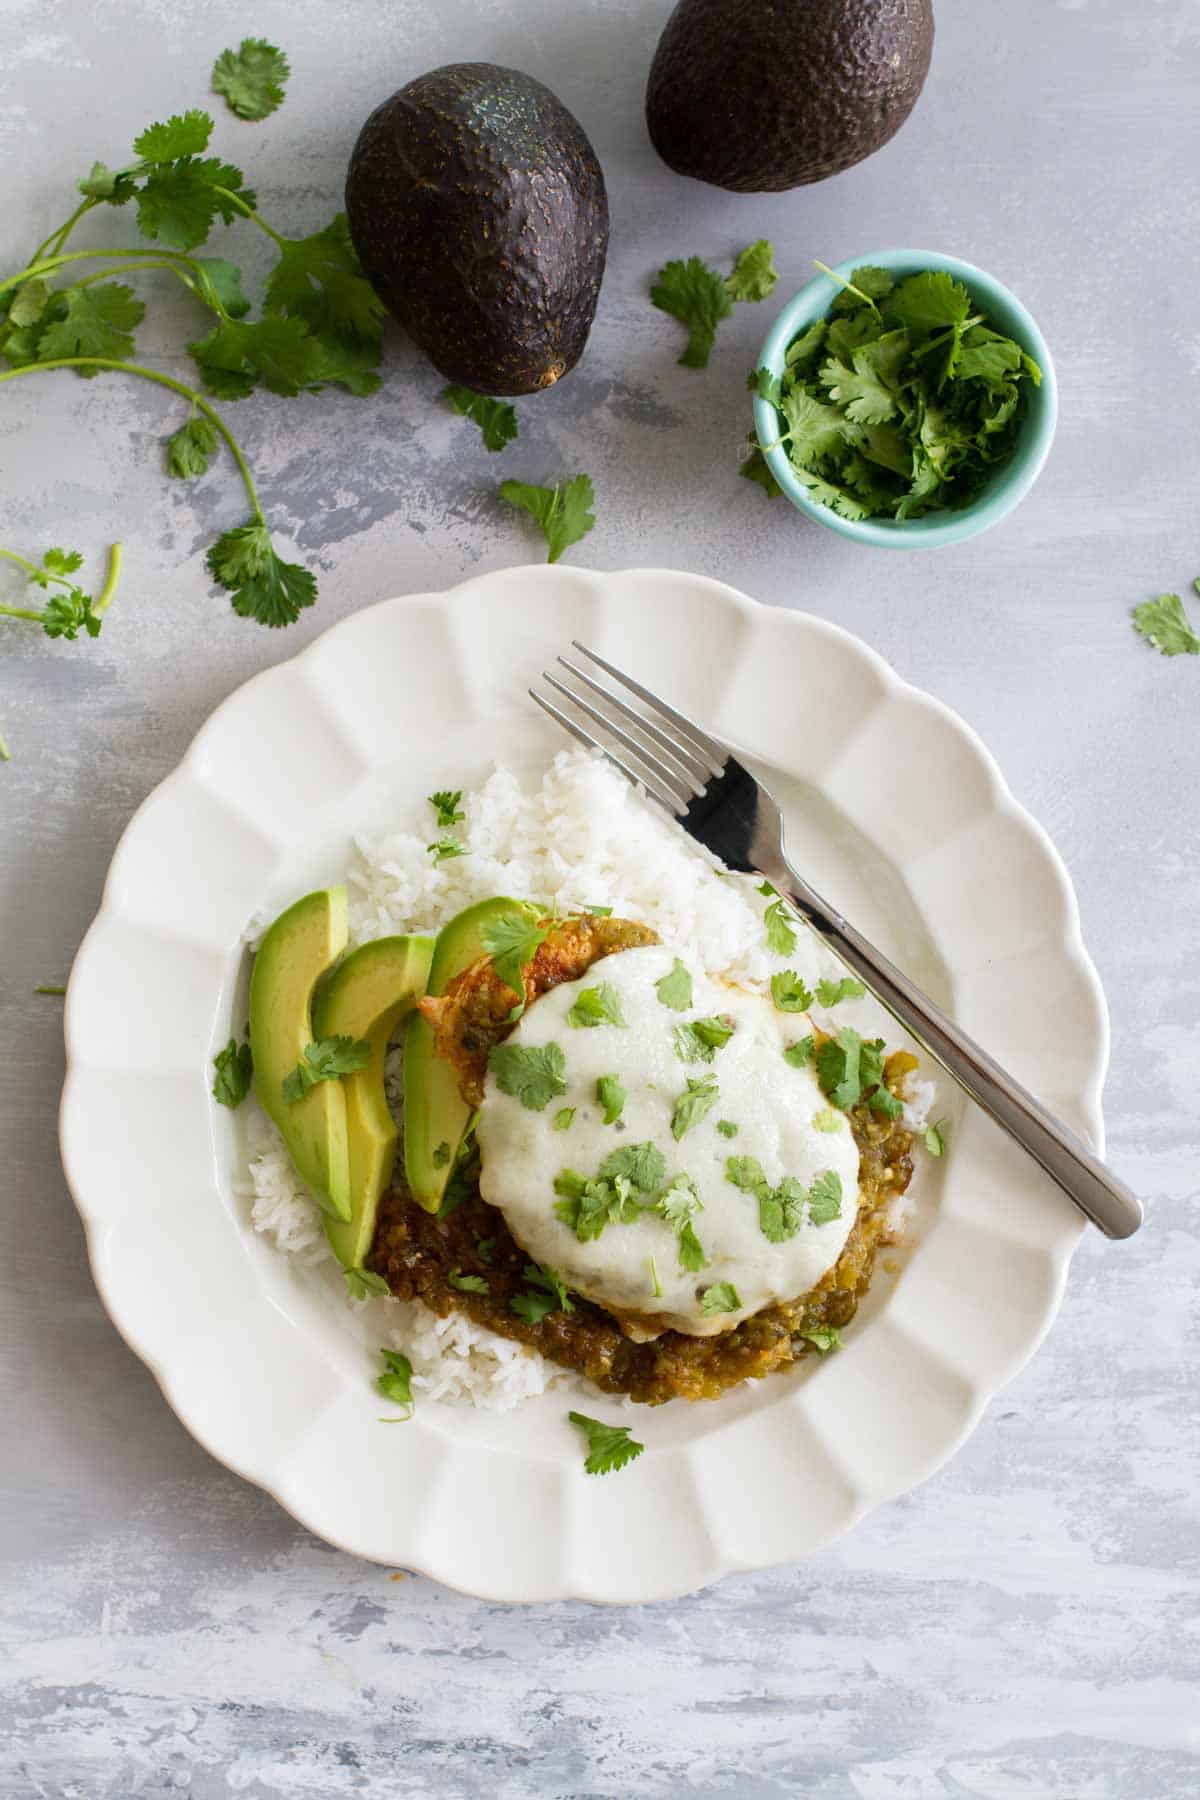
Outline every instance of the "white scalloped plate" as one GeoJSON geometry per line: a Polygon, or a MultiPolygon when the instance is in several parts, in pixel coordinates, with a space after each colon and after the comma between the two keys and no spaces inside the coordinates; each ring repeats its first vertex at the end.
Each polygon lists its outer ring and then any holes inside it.
{"type": "Polygon", "coordinates": [[[478,781],[496,756],[532,771],[561,745],[524,695],[532,678],[572,636],[590,643],[738,745],[765,770],[788,816],[789,842],[809,876],[1066,1120],[1099,1148],[1108,1027],[1102,992],[1082,945],[1070,880],[1043,831],[1015,804],[985,749],[959,718],[898,678],[860,642],[818,618],[766,608],[711,580],[662,570],[599,574],[543,566],[495,572],[445,593],[394,599],[357,614],[226,700],[130,824],[112,863],[101,908],[75,963],[66,1004],[68,1071],[62,1106],[63,1163],[88,1233],[94,1277],[112,1318],[197,1440],[333,1544],[491,1598],[645,1601],[696,1589],[726,1572],[799,1559],[938,1468],[1036,1347],[1054,1316],[1081,1221],[1056,1189],[973,1108],[953,1109],[952,1153],[941,1163],[924,1160],[903,1268],[879,1275],[839,1355],[705,1403],[638,1410],[646,1455],[616,1478],[587,1478],[562,1398],[551,1393],[502,1416],[426,1404],[404,1428],[379,1425],[360,1317],[336,1292],[256,1239],[233,1192],[237,1125],[209,1099],[210,1055],[244,1016],[245,924],[344,868],[351,836],[437,787],[478,781]]]}

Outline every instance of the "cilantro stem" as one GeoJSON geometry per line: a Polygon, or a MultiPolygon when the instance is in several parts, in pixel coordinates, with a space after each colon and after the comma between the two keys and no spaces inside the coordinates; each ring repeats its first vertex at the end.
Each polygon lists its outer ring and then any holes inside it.
{"type": "Polygon", "coordinates": [[[11,760],[11,754],[7,742],[1,732],[0,735],[0,761],[7,762],[11,760]]]}
{"type": "Polygon", "coordinates": [[[211,191],[225,199],[245,217],[253,221],[281,248],[285,248],[289,241],[275,230],[235,191],[214,185],[211,191]]]}
{"type": "MultiPolygon", "coordinates": [[[[0,372],[0,384],[32,374],[66,368],[88,368],[113,371],[136,376],[162,386],[186,399],[206,415],[230,450],[243,481],[255,520],[265,526],[266,521],[251,473],[236,439],[218,412],[197,390],[170,376],[137,364],[99,357],[71,357],[23,365],[0,372]]],[[[106,583],[105,594],[111,599],[111,583],[115,582],[110,569],[110,583],[106,583]]],[[[119,567],[119,546],[115,546],[119,567]]]]}
{"type": "Polygon", "coordinates": [[[103,616],[111,603],[119,580],[123,561],[123,544],[118,540],[110,548],[108,573],[103,587],[93,607],[93,615],[97,617],[103,616]]]}
{"type": "Polygon", "coordinates": [[[45,240],[31,260],[36,265],[49,251],[60,251],[69,234],[85,214],[100,203],[93,197],[86,197],[67,220],[45,240]]]}
{"type": "MultiPolygon", "coordinates": [[[[231,318],[214,293],[211,299],[203,293],[199,287],[180,264],[186,264],[188,268],[196,268],[195,262],[189,257],[181,256],[174,260],[120,263],[103,269],[70,284],[70,288],[83,288],[125,273],[138,273],[156,269],[165,269],[173,273],[194,297],[224,320],[232,322],[231,318]]],[[[69,291],[66,287],[58,292],[69,291]]]]}
{"type": "Polygon", "coordinates": [[[117,256],[162,262],[168,257],[195,266],[194,259],[182,252],[176,253],[159,247],[142,249],[132,246],[122,246],[53,254],[34,262],[17,274],[0,281],[0,293],[41,275],[54,273],[69,264],[82,260],[117,256]]]}
{"type": "Polygon", "coordinates": [[[879,309],[875,301],[851,282],[817,259],[813,259],[815,266],[829,277],[839,283],[843,289],[854,294],[879,315],[879,309]]]}
{"type": "MultiPolygon", "coordinates": [[[[13,551],[0,548],[0,557],[15,564],[28,572],[30,576],[42,582],[54,582],[69,589],[74,585],[65,577],[51,574],[24,557],[13,551]]],[[[17,614],[16,616],[40,617],[37,613],[25,615],[17,614]]]]}
{"type": "MultiPolygon", "coordinates": [[[[0,603],[0,616],[16,618],[40,623],[42,619],[42,611],[30,609],[13,607],[0,603]]],[[[6,555],[10,553],[0,552],[0,555],[6,555]]]]}
{"type": "Polygon", "coordinates": [[[957,326],[952,325],[933,337],[923,346],[914,352],[914,356],[919,359],[954,336],[956,330],[963,335],[967,330],[983,322],[985,318],[985,314],[978,314],[970,317],[957,326]]]}

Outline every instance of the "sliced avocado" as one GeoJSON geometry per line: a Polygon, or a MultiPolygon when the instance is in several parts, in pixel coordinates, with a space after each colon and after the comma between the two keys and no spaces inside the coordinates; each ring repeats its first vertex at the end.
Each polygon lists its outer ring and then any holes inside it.
{"type": "MultiPolygon", "coordinates": [[[[455,1155],[472,1114],[459,1092],[458,1077],[452,1066],[434,1054],[433,1031],[425,1019],[418,1014],[410,1022],[406,1033],[404,1071],[404,1149],[406,1178],[414,1199],[429,1212],[438,1211],[455,1164],[455,1155]]],[[[434,949],[427,992],[434,997],[443,994],[453,978],[487,954],[479,933],[486,923],[507,914],[521,914],[526,910],[522,903],[499,896],[476,904],[457,915],[440,930],[434,949]]]]}
{"type": "Polygon", "coordinates": [[[345,1097],[340,1080],[319,1080],[302,1099],[292,1102],[283,1099],[283,1081],[297,1066],[307,1045],[313,1041],[312,1000],[317,981],[344,951],[348,933],[346,888],[338,886],[304,896],[277,918],[263,938],[255,959],[250,983],[249,1022],[256,1096],[282,1133],[298,1173],[312,1187],[323,1209],[343,1221],[350,1218],[349,1157],[345,1097]]]}
{"type": "Polygon", "coordinates": [[[313,1030],[318,1039],[341,1034],[369,1042],[371,1053],[365,1068],[342,1077],[348,1131],[350,1212],[348,1220],[326,1218],[325,1231],[338,1257],[346,1268],[360,1268],[372,1244],[379,1201],[391,1178],[399,1132],[386,1101],[383,1069],[388,1045],[398,1023],[425,992],[434,948],[432,937],[396,936],[369,942],[345,958],[321,985],[313,1010],[313,1030]]]}

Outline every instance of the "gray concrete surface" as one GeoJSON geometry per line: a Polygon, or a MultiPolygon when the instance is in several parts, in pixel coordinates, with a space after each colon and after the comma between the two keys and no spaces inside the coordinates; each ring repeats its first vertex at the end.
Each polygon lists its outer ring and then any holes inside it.
{"type": "MultiPolygon", "coordinates": [[[[393,86],[447,59],[505,60],[548,80],[587,125],[611,184],[614,241],[599,319],[584,364],[559,390],[522,408],[522,436],[501,471],[537,479],[585,467],[596,479],[598,526],[575,556],[584,566],[682,565],[839,620],[968,717],[1069,861],[1114,1018],[1107,1110],[1112,1159],[1148,1198],[1148,1229],[1123,1248],[1085,1239],[1051,1340],[940,1476],[807,1565],[739,1579],[675,1604],[618,1611],[490,1607],[330,1551],[193,1444],[99,1307],[54,1142],[62,1059],[58,1003],[30,990],[65,977],[123,825],[219,699],[362,603],[529,558],[532,540],[494,501],[499,463],[435,404],[437,377],[394,335],[377,399],[251,400],[235,410],[274,522],[321,576],[321,604],[284,635],[236,619],[203,574],[202,548],[242,507],[227,462],[188,490],[159,474],[159,446],[180,408],[136,382],[37,375],[0,392],[1,542],[20,551],[77,543],[95,570],[114,535],[126,541],[129,573],[102,639],[73,647],[0,623],[0,717],[13,757],[0,771],[0,1293],[2,1624],[0,1794],[96,1800],[289,1796],[804,1796],[808,1800],[1184,1800],[1198,1791],[1197,1111],[1200,665],[1157,658],[1130,631],[1129,606],[1198,574],[1200,13],[1193,0],[944,0],[932,73],[918,113],[883,154],[821,187],[769,198],[733,197],[674,178],[654,158],[641,128],[641,86],[668,0],[406,0],[403,4],[149,0],[0,0],[0,229],[6,270],[67,212],[73,179],[97,157],[116,163],[148,119],[204,101],[211,58],[249,31],[285,44],[295,69],[285,109],[262,127],[220,118],[217,145],[251,170],[268,215],[296,233],[331,214],[359,120],[393,86]],[[1016,516],[978,542],[912,559],[859,549],[773,505],[733,474],[747,410],[743,385],[771,309],[739,306],[705,376],[676,367],[677,329],[647,305],[647,277],[671,253],[723,258],[762,234],[774,238],[786,292],[823,261],[901,242],[964,254],[1018,289],[1053,345],[1062,386],[1059,439],[1041,482],[1016,516]]],[[[196,322],[185,297],[157,291],[141,348],[168,371],[196,322]]],[[[259,267],[252,227],[240,227],[229,254],[259,267]]]]}

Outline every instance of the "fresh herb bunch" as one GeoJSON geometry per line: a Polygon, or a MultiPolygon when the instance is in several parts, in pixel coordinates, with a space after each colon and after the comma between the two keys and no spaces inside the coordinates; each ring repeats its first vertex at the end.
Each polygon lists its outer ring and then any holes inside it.
{"type": "MultiPolygon", "coordinates": [[[[361,270],[341,213],[316,234],[289,239],[262,217],[241,169],[207,152],[214,122],[208,113],[194,109],[147,127],[134,141],[132,160],[115,169],[98,160],[78,185],[81,202],[18,270],[0,279],[0,369],[0,383],[41,371],[73,367],[84,377],[117,370],[166,387],[189,403],[188,417],[166,444],[167,473],[182,480],[202,475],[222,441],[234,459],[250,502],[250,518],[219,537],[206,557],[213,579],[231,593],[234,610],[271,628],[288,625],[317,598],[316,580],[308,570],[278,557],[247,463],[231,429],[205,395],[231,402],[262,388],[288,398],[336,384],[359,396],[377,389],[383,308],[361,270]],[[130,285],[114,278],[153,270],[169,270],[212,322],[186,346],[199,374],[196,386],[135,362],[134,334],[146,310],[130,285]],[[246,218],[273,243],[278,255],[267,277],[261,316],[253,320],[237,266],[222,256],[198,255],[218,220],[227,226],[246,218]],[[143,241],[80,251],[65,248],[78,223],[101,207],[117,210],[143,241]]],[[[218,61],[219,86],[244,117],[264,116],[281,99],[287,60],[272,47],[250,40],[218,61]]]]}
{"type": "MultiPolygon", "coordinates": [[[[878,516],[904,521],[937,510],[960,510],[970,505],[1014,446],[1030,385],[1040,385],[1041,370],[1020,344],[992,329],[964,286],[944,272],[923,271],[896,284],[888,271],[864,266],[846,282],[828,317],[813,322],[788,348],[781,378],[760,367],[748,378],[751,389],[775,406],[782,444],[797,477],[816,500],[852,521],[878,516]]],[[[757,445],[741,469],[771,495],[780,491],[757,445]]]]}

